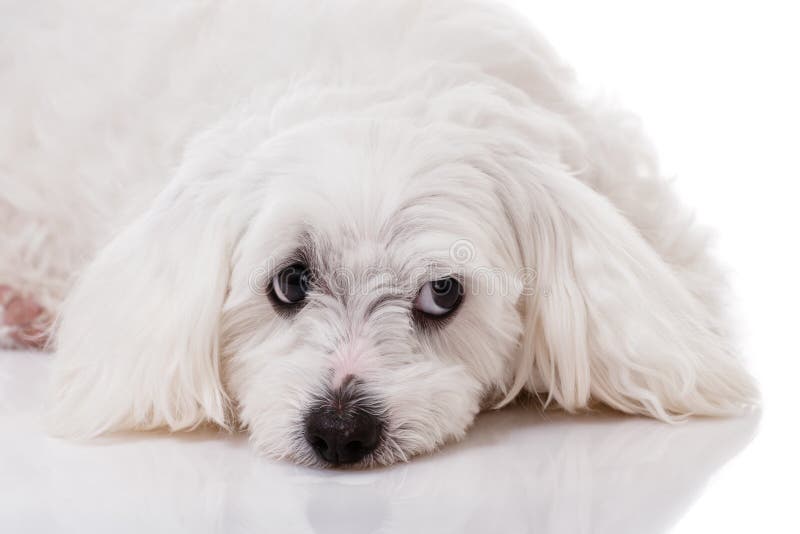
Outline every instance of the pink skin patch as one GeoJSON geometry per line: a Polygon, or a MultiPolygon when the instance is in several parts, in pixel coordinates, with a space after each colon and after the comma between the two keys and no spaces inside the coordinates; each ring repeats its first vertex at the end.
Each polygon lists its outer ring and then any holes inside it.
{"type": "Polygon", "coordinates": [[[332,382],[332,386],[334,390],[339,389],[346,382],[363,372],[366,357],[369,350],[369,344],[367,340],[363,338],[356,338],[343,344],[334,352],[333,367],[334,372],[332,382]]]}
{"type": "Polygon", "coordinates": [[[7,285],[0,285],[0,346],[5,346],[13,348],[24,348],[43,349],[47,340],[46,334],[50,321],[48,312],[32,298],[19,293],[7,285]]]}

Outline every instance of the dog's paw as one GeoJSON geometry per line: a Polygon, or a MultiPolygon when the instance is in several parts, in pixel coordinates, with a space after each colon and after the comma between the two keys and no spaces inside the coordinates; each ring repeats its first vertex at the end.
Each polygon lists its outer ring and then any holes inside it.
{"type": "Polygon", "coordinates": [[[11,349],[42,349],[46,345],[48,327],[50,323],[50,315],[44,307],[37,303],[35,299],[27,295],[23,295],[7,285],[0,285],[0,348],[11,349]]]}

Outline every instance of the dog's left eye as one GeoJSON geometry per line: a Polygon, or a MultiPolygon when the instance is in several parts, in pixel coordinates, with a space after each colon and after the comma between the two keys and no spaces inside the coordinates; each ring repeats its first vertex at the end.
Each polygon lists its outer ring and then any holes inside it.
{"type": "Polygon", "coordinates": [[[301,303],[305,298],[309,289],[309,272],[306,266],[302,264],[293,264],[274,275],[271,286],[270,295],[276,303],[291,306],[301,303]]]}
{"type": "Polygon", "coordinates": [[[464,292],[462,284],[454,278],[449,277],[426,283],[421,289],[419,294],[415,300],[414,305],[415,309],[427,315],[435,317],[443,317],[454,311],[460,304],[463,299],[464,292]]]}

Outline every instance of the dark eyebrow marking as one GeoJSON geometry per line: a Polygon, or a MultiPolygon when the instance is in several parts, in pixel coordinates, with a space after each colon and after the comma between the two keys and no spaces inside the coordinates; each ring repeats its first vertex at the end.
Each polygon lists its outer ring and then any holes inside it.
{"type": "Polygon", "coordinates": [[[301,264],[313,271],[317,271],[320,266],[317,259],[314,242],[309,233],[305,231],[297,237],[298,246],[284,258],[277,262],[269,274],[273,276],[282,270],[295,264],[301,264]]]}
{"type": "Polygon", "coordinates": [[[364,318],[367,319],[383,307],[401,300],[407,301],[406,296],[395,292],[384,294],[378,297],[371,302],[365,311],[364,318]]]}
{"type": "Polygon", "coordinates": [[[298,238],[299,246],[291,255],[287,265],[293,263],[300,263],[306,266],[311,276],[311,285],[313,290],[332,296],[336,296],[333,289],[325,275],[327,266],[326,261],[334,251],[330,245],[323,242],[321,246],[309,231],[303,231],[298,238]]]}
{"type": "Polygon", "coordinates": [[[271,278],[285,269],[297,264],[301,264],[307,267],[310,267],[307,257],[303,250],[297,249],[275,264],[269,273],[269,277],[271,278]]]}

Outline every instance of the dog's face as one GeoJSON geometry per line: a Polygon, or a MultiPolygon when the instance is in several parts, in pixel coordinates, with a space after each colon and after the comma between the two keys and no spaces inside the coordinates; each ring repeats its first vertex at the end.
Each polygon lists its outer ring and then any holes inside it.
{"type": "Polygon", "coordinates": [[[235,253],[230,293],[223,312],[224,375],[226,388],[234,399],[238,417],[261,451],[305,463],[373,465],[389,463],[432,450],[448,439],[461,437],[481,407],[501,400],[510,383],[512,363],[523,325],[517,303],[526,281],[498,183],[473,164],[489,154],[465,156],[467,149],[486,151],[475,138],[445,127],[413,128],[407,122],[376,124],[370,121],[353,121],[302,129],[265,148],[251,159],[271,179],[262,201],[235,253]]]}

